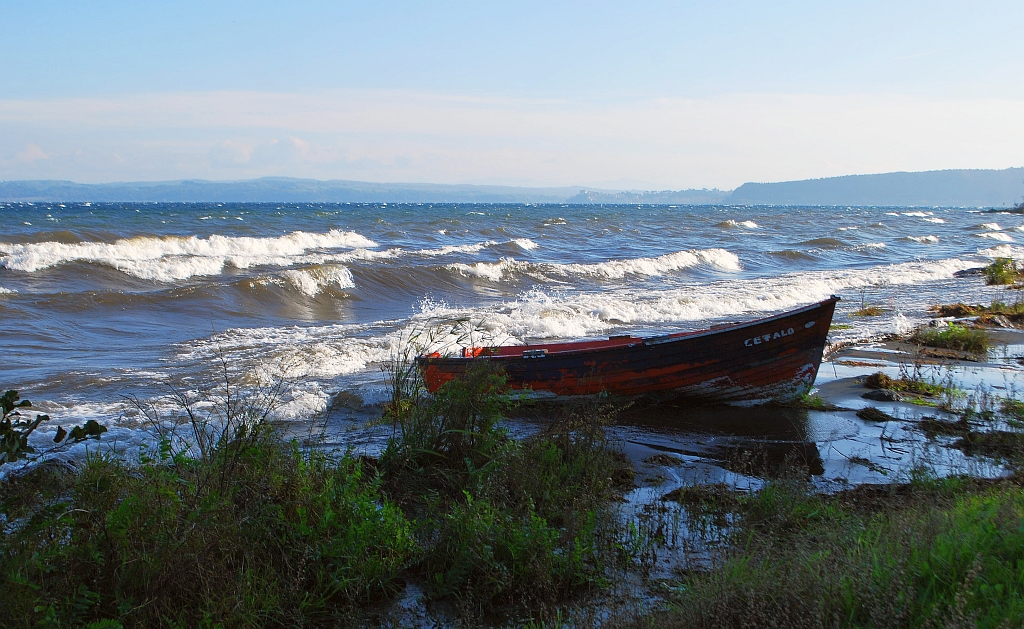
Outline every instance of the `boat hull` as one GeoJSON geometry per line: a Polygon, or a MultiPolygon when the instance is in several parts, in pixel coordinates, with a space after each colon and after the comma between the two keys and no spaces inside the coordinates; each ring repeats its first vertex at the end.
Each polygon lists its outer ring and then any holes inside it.
{"type": "Polygon", "coordinates": [[[817,304],[750,322],[652,338],[614,337],[606,341],[470,349],[461,357],[447,357],[434,354],[417,358],[428,389],[433,392],[448,381],[459,377],[473,366],[483,364],[502,369],[511,388],[528,391],[542,397],[566,398],[606,394],[624,397],[652,396],[693,398],[710,402],[755,403],[792,400],[811,390],[820,364],[837,298],[833,297],[817,304]]]}

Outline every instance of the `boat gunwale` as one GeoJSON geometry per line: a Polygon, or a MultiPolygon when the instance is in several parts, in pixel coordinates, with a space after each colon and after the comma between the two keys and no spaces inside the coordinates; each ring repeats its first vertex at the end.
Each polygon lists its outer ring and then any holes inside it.
{"type": "MultiPolygon", "coordinates": [[[[830,302],[835,303],[842,301],[840,297],[833,295],[826,299],[795,309],[746,322],[715,327],[695,331],[645,337],[634,337],[623,339],[621,344],[598,347],[567,349],[547,352],[546,356],[556,356],[563,357],[574,354],[585,354],[631,348],[641,345],[663,345],[730,332],[764,324],[776,320],[797,316],[814,309],[822,307],[830,302]]],[[[522,353],[505,355],[497,354],[486,355],[482,354],[472,356],[436,356],[429,354],[422,354],[417,358],[422,361],[470,361],[483,359],[488,360],[534,360],[538,358],[525,358],[522,353]]],[[[497,347],[522,347],[524,351],[546,349],[550,346],[602,342],[607,343],[610,339],[592,341],[578,341],[566,343],[556,343],[497,347]]]]}

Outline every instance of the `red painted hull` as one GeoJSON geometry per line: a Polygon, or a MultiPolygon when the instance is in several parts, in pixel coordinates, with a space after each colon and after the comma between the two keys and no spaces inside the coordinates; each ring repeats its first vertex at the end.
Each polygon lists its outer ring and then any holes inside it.
{"type": "Polygon", "coordinates": [[[653,396],[689,397],[707,401],[756,403],[790,400],[808,392],[816,378],[838,296],[824,301],[785,313],[745,323],[650,338],[614,337],[607,340],[523,346],[467,348],[459,358],[433,354],[417,358],[427,388],[432,392],[448,381],[461,376],[470,366],[483,362],[502,368],[512,389],[528,390],[545,397],[568,397],[607,394],[624,397],[653,396]]]}

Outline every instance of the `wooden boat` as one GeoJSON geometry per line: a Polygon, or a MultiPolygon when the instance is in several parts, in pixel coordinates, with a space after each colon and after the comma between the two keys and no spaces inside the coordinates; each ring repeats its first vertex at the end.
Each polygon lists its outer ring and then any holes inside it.
{"type": "Polygon", "coordinates": [[[624,397],[653,396],[694,398],[706,401],[756,403],[791,400],[807,393],[815,381],[838,296],[818,303],[750,322],[718,326],[703,330],[651,337],[615,336],[602,340],[520,346],[482,347],[463,348],[461,356],[421,355],[417,360],[427,387],[432,392],[480,363],[502,368],[512,389],[527,390],[541,397],[567,398],[605,394],[624,397]]]}

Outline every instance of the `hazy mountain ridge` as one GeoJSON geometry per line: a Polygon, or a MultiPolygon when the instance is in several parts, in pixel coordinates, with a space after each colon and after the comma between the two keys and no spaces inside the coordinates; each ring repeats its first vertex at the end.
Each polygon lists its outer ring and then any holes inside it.
{"type": "Polygon", "coordinates": [[[577,204],[709,204],[721,203],[730,197],[731,192],[714,189],[687,189],[676,191],[669,190],[659,191],[612,191],[580,190],[579,194],[573,196],[565,200],[566,203],[577,204]]]}
{"type": "Polygon", "coordinates": [[[380,183],[340,180],[320,180],[271,177],[241,181],[217,181],[195,180],[90,184],[50,180],[0,182],[0,201],[187,202],[299,202],[514,203],[653,204],[824,205],[1012,207],[1024,196],[1024,167],[999,170],[951,170],[858,175],[773,183],[746,183],[732,192],[715,189],[691,189],[675,191],[627,191],[584,189],[572,187],[533,188],[508,186],[405,183],[380,183]]]}
{"type": "Polygon", "coordinates": [[[1024,168],[1011,168],[1002,170],[949,170],[858,175],[774,183],[746,183],[732,192],[728,202],[737,204],[776,205],[946,206],[983,207],[1014,206],[1024,193],[1024,168]]]}

